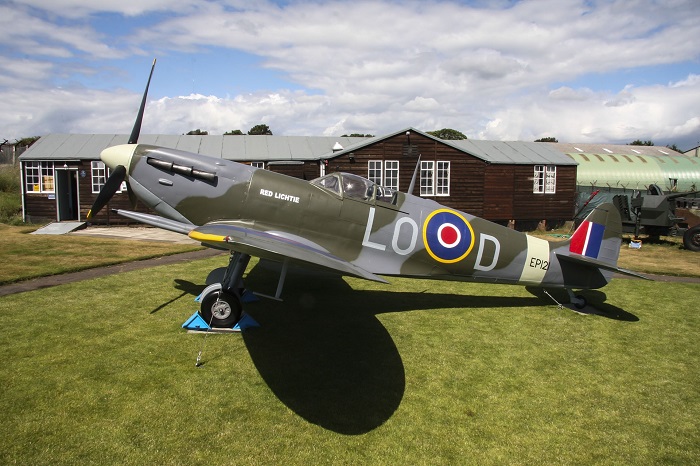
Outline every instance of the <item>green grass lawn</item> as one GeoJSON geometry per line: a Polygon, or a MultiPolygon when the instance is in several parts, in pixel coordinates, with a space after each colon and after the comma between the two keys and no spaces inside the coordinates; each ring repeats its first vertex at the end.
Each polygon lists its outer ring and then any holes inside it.
{"type": "Polygon", "coordinates": [[[28,233],[36,230],[38,226],[11,226],[0,223],[0,285],[35,278],[138,260],[201,249],[199,245],[177,244],[164,242],[127,240],[65,235],[33,235],[28,233]]]}
{"type": "MultiPolygon", "coordinates": [[[[193,300],[210,268],[226,265],[222,257],[128,273],[0,298],[0,345],[4,359],[0,375],[0,464],[694,464],[700,457],[700,315],[700,285],[617,279],[601,291],[587,293],[599,315],[580,315],[535,297],[523,287],[396,279],[389,285],[311,275],[291,275],[286,284],[283,303],[267,300],[246,305],[248,312],[263,325],[240,334],[187,334],[179,326],[197,309],[193,300]],[[204,344],[203,367],[195,368],[197,354],[204,344]]],[[[249,273],[248,285],[262,292],[274,292],[276,277],[259,266],[249,273]]]]}

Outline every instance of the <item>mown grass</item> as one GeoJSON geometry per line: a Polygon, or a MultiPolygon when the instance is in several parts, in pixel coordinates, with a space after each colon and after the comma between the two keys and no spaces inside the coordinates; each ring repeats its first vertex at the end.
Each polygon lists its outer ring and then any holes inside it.
{"type": "Polygon", "coordinates": [[[195,250],[200,247],[196,245],[181,245],[163,242],[129,241],[114,239],[57,235],[29,235],[37,226],[12,226],[0,224],[0,285],[42,276],[46,276],[154,257],[195,250]]]}
{"type": "MultiPolygon", "coordinates": [[[[266,300],[246,305],[248,312],[263,325],[239,335],[188,335],[179,327],[196,308],[192,301],[210,269],[226,263],[219,258],[133,272],[0,298],[0,345],[4,358],[1,374],[0,464],[322,464],[694,464],[700,456],[700,348],[698,344],[700,285],[616,279],[601,292],[587,293],[599,315],[580,315],[535,297],[522,287],[395,279],[388,285],[291,272],[282,303],[266,300]],[[203,367],[195,368],[196,353],[204,346],[203,367]]],[[[248,285],[264,293],[275,289],[275,275],[258,266],[248,274],[248,285]]]]}

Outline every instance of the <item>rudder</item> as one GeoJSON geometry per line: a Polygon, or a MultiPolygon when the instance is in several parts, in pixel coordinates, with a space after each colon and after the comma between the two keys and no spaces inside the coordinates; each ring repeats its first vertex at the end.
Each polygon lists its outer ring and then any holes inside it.
{"type": "Polygon", "coordinates": [[[622,227],[620,215],[614,204],[606,203],[598,206],[589,214],[576,230],[569,241],[569,249],[570,253],[601,261],[612,266],[616,266],[618,259],[621,242],[621,231],[622,227]]]}

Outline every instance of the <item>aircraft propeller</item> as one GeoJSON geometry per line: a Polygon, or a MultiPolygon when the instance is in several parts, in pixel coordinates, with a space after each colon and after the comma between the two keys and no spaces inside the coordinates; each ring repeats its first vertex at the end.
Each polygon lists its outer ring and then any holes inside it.
{"type": "Polygon", "coordinates": [[[112,172],[102,188],[87,215],[88,220],[98,213],[109,201],[119,188],[126,177],[126,168],[122,165],[118,165],[112,172]]]}
{"type": "MultiPolygon", "coordinates": [[[[117,165],[113,169],[110,175],[99,193],[87,215],[88,221],[93,217],[108,203],[124,181],[127,183],[127,191],[133,208],[135,204],[136,198],[132,193],[129,185],[126,166],[121,165],[117,165]]],[[[154,59],[145,90],[143,94],[139,110],[135,122],[128,140],[128,144],[137,144],[140,133],[149,87],[156,63],[156,59],[154,59]]]]}

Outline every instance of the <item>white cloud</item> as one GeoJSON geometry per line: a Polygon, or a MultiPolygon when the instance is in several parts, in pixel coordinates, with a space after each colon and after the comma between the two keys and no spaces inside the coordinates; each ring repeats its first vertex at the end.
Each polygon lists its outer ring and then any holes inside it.
{"type": "MultiPolygon", "coordinates": [[[[264,68],[278,71],[294,85],[228,97],[197,89],[203,95],[169,96],[149,103],[143,131],[181,133],[200,127],[216,134],[233,129],[245,130],[263,121],[277,134],[339,134],[351,132],[382,134],[411,125],[427,131],[449,126],[472,137],[527,140],[552,135],[563,141],[623,141],[630,138],[692,139],[697,132],[698,74],[674,75],[663,82],[623,82],[618,74],[609,85],[587,85],[584,77],[595,76],[602,83],[608,74],[623,71],[633,80],[637,70],[698,61],[700,2],[692,0],[666,2],[617,0],[594,2],[579,0],[526,1],[481,7],[447,1],[413,2],[346,1],[308,2],[183,1],[174,9],[168,0],[105,0],[24,0],[22,5],[0,6],[0,25],[20,32],[0,38],[0,42],[14,53],[3,55],[5,66],[0,72],[0,99],[16,104],[12,113],[0,116],[0,128],[16,137],[66,129],[93,132],[128,131],[138,102],[136,92],[56,89],[56,77],[86,76],[109,60],[157,51],[161,55],[212,50],[240,50],[260,57],[264,68]],[[128,16],[130,31],[122,34],[94,26],[92,19],[104,13],[128,16]]],[[[164,76],[156,73],[155,80],[186,80],[175,72],[164,76]]]]}

